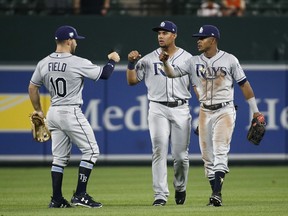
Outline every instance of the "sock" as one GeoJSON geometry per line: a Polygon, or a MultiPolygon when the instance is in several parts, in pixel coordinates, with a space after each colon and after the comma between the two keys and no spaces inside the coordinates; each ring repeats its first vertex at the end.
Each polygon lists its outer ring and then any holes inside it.
{"type": "Polygon", "coordinates": [[[215,182],[215,178],[213,177],[214,178],[209,178],[209,182],[212,190],[213,192],[215,182]]]}
{"type": "Polygon", "coordinates": [[[62,199],[62,184],[64,168],[56,165],[52,165],[51,170],[52,185],[53,195],[52,195],[54,200],[58,200],[62,199]]]}
{"type": "Polygon", "coordinates": [[[222,187],[224,181],[225,173],[223,172],[217,171],[219,172],[215,172],[215,182],[213,190],[213,193],[217,194],[221,193],[222,187]]]}
{"type": "Polygon", "coordinates": [[[89,179],[90,174],[92,170],[94,164],[91,162],[85,161],[81,161],[79,167],[78,178],[78,182],[76,192],[77,196],[78,195],[86,193],[87,184],[89,179]]]}

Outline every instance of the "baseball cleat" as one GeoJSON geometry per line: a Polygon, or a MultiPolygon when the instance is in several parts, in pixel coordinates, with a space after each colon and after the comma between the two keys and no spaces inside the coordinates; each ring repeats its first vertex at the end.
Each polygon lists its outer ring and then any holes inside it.
{"type": "Polygon", "coordinates": [[[209,201],[207,205],[205,206],[214,206],[213,203],[212,203],[210,198],[209,197],[209,201]]]}
{"type": "Polygon", "coordinates": [[[166,205],[166,201],[162,199],[158,199],[154,201],[152,205],[155,206],[165,206],[166,205]]]}
{"type": "Polygon", "coordinates": [[[186,191],[181,192],[177,191],[175,191],[175,201],[177,205],[183,205],[185,201],[186,197],[186,191]]]}
{"type": "Polygon", "coordinates": [[[103,205],[99,202],[94,201],[93,198],[86,193],[80,195],[76,195],[75,192],[73,196],[71,199],[71,204],[74,206],[81,206],[89,208],[101,208],[102,206],[103,205]]]}
{"type": "Polygon", "coordinates": [[[218,194],[213,193],[210,198],[210,203],[214,204],[212,205],[216,207],[222,206],[222,197],[221,193],[216,193],[218,194]]]}
{"type": "Polygon", "coordinates": [[[51,201],[48,207],[51,208],[70,208],[72,207],[66,199],[62,197],[60,200],[56,200],[52,198],[54,197],[51,197],[51,201]]]}

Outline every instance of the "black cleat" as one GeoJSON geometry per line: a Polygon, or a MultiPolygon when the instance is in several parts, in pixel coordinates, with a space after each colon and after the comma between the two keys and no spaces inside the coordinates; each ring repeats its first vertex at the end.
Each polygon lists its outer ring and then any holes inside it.
{"type": "Polygon", "coordinates": [[[166,205],[166,201],[162,199],[158,199],[154,201],[152,205],[155,206],[165,206],[166,205]]]}
{"type": "Polygon", "coordinates": [[[175,191],[175,201],[177,205],[183,205],[185,201],[186,197],[186,191],[181,192],[175,191]]]}
{"type": "Polygon", "coordinates": [[[222,206],[222,197],[221,193],[212,193],[212,194],[210,198],[210,203],[214,204],[212,205],[216,207],[222,206]]]}
{"type": "Polygon", "coordinates": [[[60,200],[56,200],[52,198],[54,197],[51,197],[51,201],[48,207],[51,208],[70,208],[72,207],[66,199],[62,197],[60,200]]]}
{"type": "Polygon", "coordinates": [[[101,208],[102,206],[102,204],[93,200],[93,198],[86,193],[85,193],[81,195],[77,195],[74,193],[73,197],[71,199],[71,204],[74,206],[81,206],[89,208],[101,208]]]}
{"type": "Polygon", "coordinates": [[[207,205],[205,206],[214,206],[213,203],[212,203],[210,198],[209,197],[209,201],[207,205]]]}

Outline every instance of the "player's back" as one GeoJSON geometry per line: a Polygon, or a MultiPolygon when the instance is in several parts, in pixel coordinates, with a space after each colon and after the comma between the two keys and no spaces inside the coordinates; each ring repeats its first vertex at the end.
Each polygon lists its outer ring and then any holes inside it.
{"type": "Polygon", "coordinates": [[[53,53],[48,56],[39,62],[38,66],[40,75],[42,79],[43,83],[49,92],[51,97],[51,105],[73,105],[77,104],[81,105],[83,103],[82,98],[82,93],[84,77],[86,77],[97,80],[100,70],[98,66],[94,65],[86,59],[81,58],[73,55],[69,53],[53,53]]]}

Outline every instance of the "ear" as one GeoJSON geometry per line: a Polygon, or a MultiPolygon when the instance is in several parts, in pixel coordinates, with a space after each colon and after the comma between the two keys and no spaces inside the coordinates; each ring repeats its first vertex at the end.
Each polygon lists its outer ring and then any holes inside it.
{"type": "Polygon", "coordinates": [[[66,45],[71,46],[72,42],[72,39],[68,39],[66,43],[66,45]]]}

